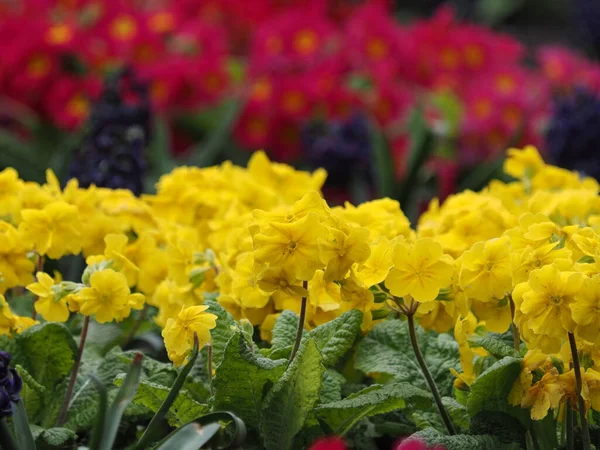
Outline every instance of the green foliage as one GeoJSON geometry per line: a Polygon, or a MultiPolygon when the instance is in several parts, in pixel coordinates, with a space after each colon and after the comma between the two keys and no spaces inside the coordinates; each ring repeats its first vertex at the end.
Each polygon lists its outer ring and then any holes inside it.
{"type": "MultiPolygon", "coordinates": [[[[179,427],[207,412],[209,406],[196,402],[186,390],[181,390],[166,416],[170,425],[175,427],[179,427]]],[[[157,412],[167,396],[171,388],[145,380],[141,380],[139,387],[132,401],[136,405],[142,406],[153,413],[157,412]]],[[[115,384],[119,386],[123,383],[124,374],[120,374],[115,380],[115,384]]]]}
{"type": "Polygon", "coordinates": [[[56,447],[65,446],[66,444],[75,440],[77,436],[73,431],[66,428],[58,427],[46,429],[33,425],[31,427],[33,436],[35,440],[35,444],[38,449],[41,449],[47,447],[56,447]]]}
{"type": "Polygon", "coordinates": [[[309,414],[318,400],[322,376],[325,370],[322,361],[322,357],[313,339],[308,339],[302,345],[294,360],[280,379],[268,393],[262,406],[260,428],[266,450],[287,450],[291,447],[294,437],[302,428],[309,414]]]}
{"type": "Polygon", "coordinates": [[[507,398],[510,391],[521,370],[521,360],[513,357],[506,357],[496,363],[484,372],[472,383],[469,396],[467,402],[467,408],[469,415],[474,416],[481,411],[495,409],[501,411],[505,410],[504,406],[508,407],[507,398]]]}
{"type": "Polygon", "coordinates": [[[310,331],[306,337],[313,338],[323,357],[323,364],[327,367],[331,367],[351,348],[356,338],[360,331],[363,315],[359,310],[350,310],[331,321],[323,324],[310,331]]]}
{"type": "Polygon", "coordinates": [[[470,424],[470,434],[479,435],[492,435],[496,436],[498,440],[504,443],[516,443],[521,447],[525,448],[526,444],[526,428],[515,418],[506,413],[495,411],[481,411],[472,418],[470,424]]]}
{"type": "Polygon", "coordinates": [[[329,369],[324,372],[322,380],[321,390],[319,394],[319,403],[325,404],[341,400],[342,398],[342,387],[346,380],[345,380],[344,376],[332,369],[329,369]]]}
{"type": "MultiPolygon", "coordinates": [[[[407,324],[398,320],[387,320],[374,327],[364,339],[358,344],[355,365],[358,369],[367,374],[383,374],[391,376],[394,380],[408,382],[423,389],[427,389],[413,352],[410,342],[407,324]]],[[[417,329],[417,336],[422,353],[442,396],[452,396],[454,378],[450,372],[450,367],[460,372],[458,345],[449,334],[438,334],[417,329]]]]}
{"type": "Polygon", "coordinates": [[[416,439],[423,441],[429,446],[442,445],[446,450],[500,450],[522,450],[516,443],[505,444],[499,441],[495,436],[485,435],[472,436],[470,435],[459,435],[451,436],[445,435],[433,428],[428,428],[413,434],[409,440],[416,439]]]}
{"type": "Polygon", "coordinates": [[[291,311],[287,310],[281,313],[276,320],[272,332],[272,339],[271,343],[273,349],[282,349],[288,347],[292,347],[294,343],[297,331],[299,318],[297,314],[291,311]]]}
{"type": "Polygon", "coordinates": [[[337,434],[344,435],[357,423],[364,418],[404,408],[408,405],[419,408],[428,408],[431,404],[431,396],[425,391],[406,383],[384,385],[374,385],[367,388],[342,400],[322,405],[317,408],[316,413],[318,418],[326,422],[329,427],[337,434]]]}
{"type": "Polygon", "coordinates": [[[236,333],[231,338],[226,348],[222,362],[217,368],[213,384],[215,392],[214,399],[214,408],[221,410],[228,410],[233,412],[241,418],[250,427],[258,428],[265,388],[272,386],[283,375],[288,361],[282,360],[274,361],[270,359],[261,357],[252,352],[241,333],[236,333]]]}
{"type": "Polygon", "coordinates": [[[511,357],[519,357],[520,355],[513,346],[500,339],[489,335],[481,338],[473,339],[468,342],[469,346],[475,348],[479,347],[484,349],[490,353],[490,354],[498,359],[510,356],[511,357]]]}
{"type": "Polygon", "coordinates": [[[207,311],[217,316],[216,327],[211,330],[213,353],[213,366],[216,367],[220,364],[226,347],[229,340],[238,329],[237,323],[229,313],[219,304],[215,301],[207,300],[203,303],[209,307],[207,311]]]}

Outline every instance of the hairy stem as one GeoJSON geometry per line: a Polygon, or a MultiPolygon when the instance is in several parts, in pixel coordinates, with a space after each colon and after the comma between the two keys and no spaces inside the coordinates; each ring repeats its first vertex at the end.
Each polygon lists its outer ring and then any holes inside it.
{"type": "Polygon", "coordinates": [[[518,328],[514,320],[515,316],[515,305],[511,295],[509,295],[509,301],[511,313],[511,327],[513,338],[514,347],[517,352],[520,352],[520,336],[518,328]]]}
{"type": "Polygon", "coordinates": [[[411,310],[407,315],[409,331],[411,342],[416,358],[436,404],[449,435],[455,435],[456,431],[452,422],[445,408],[444,408],[440,394],[428,368],[419,347],[416,334],[414,318],[414,311],[411,310]]]}
{"type": "Polygon", "coordinates": [[[591,442],[584,400],[581,394],[582,390],[582,385],[581,370],[576,343],[575,337],[572,333],[568,333],[569,342],[571,351],[574,371],[575,372],[576,388],[578,400],[578,407],[581,425],[583,450],[591,450],[591,442]]]}
{"type": "Polygon", "coordinates": [[[78,372],[81,361],[87,335],[90,318],[89,316],[85,316],[77,355],[71,373],[65,398],[58,417],[57,426],[62,426],[66,421],[67,414],[71,398],[73,393],[78,372]]]}
{"type": "MultiPolygon", "coordinates": [[[[298,325],[294,346],[289,359],[288,365],[292,362],[299,348],[302,338],[304,328],[304,324],[306,315],[307,301],[307,297],[302,297],[301,303],[301,307],[298,325]]],[[[306,291],[308,288],[308,281],[303,281],[303,287],[306,291]]]]}

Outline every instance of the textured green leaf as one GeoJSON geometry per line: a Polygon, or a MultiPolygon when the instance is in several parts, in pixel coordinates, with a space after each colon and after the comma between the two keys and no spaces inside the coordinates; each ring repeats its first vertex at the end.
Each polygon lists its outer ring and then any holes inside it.
{"type": "Polygon", "coordinates": [[[33,378],[36,382],[45,387],[48,392],[55,396],[54,388],[66,378],[70,373],[77,350],[77,346],[67,327],[59,323],[46,323],[36,325],[15,336],[12,350],[13,362],[23,367],[33,378]]]}
{"type": "Polygon", "coordinates": [[[498,411],[487,411],[483,410],[471,418],[469,430],[469,434],[476,435],[491,435],[496,436],[498,440],[504,443],[518,443],[522,448],[526,448],[526,428],[514,417],[506,413],[498,411]]]}
{"type": "Polygon", "coordinates": [[[453,423],[464,430],[469,430],[470,420],[466,407],[453,398],[449,397],[443,397],[442,402],[446,410],[450,416],[453,423]]]}
{"type": "Polygon", "coordinates": [[[65,445],[67,442],[75,440],[77,436],[73,431],[66,428],[56,427],[58,428],[52,428],[46,429],[42,431],[37,435],[36,440],[36,444],[39,446],[44,444],[56,447],[65,445]]]}
{"type": "Polygon", "coordinates": [[[342,400],[319,406],[316,411],[317,417],[325,421],[336,434],[344,435],[358,422],[364,418],[405,408],[410,403],[413,407],[424,408],[430,407],[431,403],[430,393],[406,383],[398,383],[386,385],[374,385],[367,388],[342,400]]]}
{"type": "Polygon", "coordinates": [[[310,331],[307,337],[314,339],[323,357],[323,364],[327,367],[333,366],[352,346],[360,331],[363,317],[362,311],[357,310],[350,310],[331,321],[321,325],[310,331]]]}
{"type": "Polygon", "coordinates": [[[298,353],[284,374],[266,396],[261,413],[261,433],[263,437],[266,450],[287,450],[291,447],[294,437],[302,428],[309,414],[318,400],[322,376],[325,370],[321,362],[322,357],[313,339],[308,339],[300,348],[298,353]]]}
{"type": "Polygon", "coordinates": [[[265,387],[274,384],[283,375],[287,364],[287,360],[280,360],[274,361],[252,353],[241,333],[235,333],[226,347],[222,362],[217,368],[213,384],[215,390],[214,403],[214,409],[231,411],[238,415],[249,427],[258,427],[258,423],[263,400],[265,387]]]}
{"type": "Polygon", "coordinates": [[[521,450],[520,446],[514,443],[508,444],[503,444],[495,436],[485,435],[474,436],[466,435],[457,435],[451,436],[445,435],[433,428],[428,428],[414,434],[400,445],[398,450],[402,450],[405,447],[409,447],[410,443],[416,440],[424,442],[430,446],[442,445],[445,450],[513,450],[521,450]]]}
{"type": "Polygon", "coordinates": [[[319,395],[319,404],[325,404],[341,400],[342,398],[342,386],[346,381],[344,376],[332,369],[327,369],[323,375],[321,389],[319,395]]]}
{"type": "Polygon", "coordinates": [[[502,340],[491,336],[486,336],[484,337],[470,340],[468,343],[470,347],[479,347],[483,348],[496,358],[500,359],[507,356],[514,357],[519,357],[520,355],[513,346],[508,344],[502,340]]]}
{"type": "Polygon", "coordinates": [[[28,418],[30,422],[34,422],[43,405],[43,398],[45,391],[45,387],[36,382],[30,374],[21,366],[17,364],[16,368],[22,378],[23,384],[21,392],[21,398],[25,406],[28,418]]]}
{"type": "Polygon", "coordinates": [[[272,339],[271,343],[273,348],[279,349],[293,346],[296,337],[299,318],[297,314],[289,310],[285,310],[276,319],[272,332],[272,339]]]}
{"type": "Polygon", "coordinates": [[[507,398],[510,391],[521,370],[521,360],[513,357],[506,357],[493,365],[479,376],[470,386],[470,394],[467,403],[467,409],[470,416],[473,416],[482,410],[487,409],[490,404],[494,404],[499,401],[507,404],[507,398]]]}
{"type": "Polygon", "coordinates": [[[209,307],[207,311],[217,316],[216,327],[211,330],[212,343],[213,351],[212,355],[213,359],[213,367],[217,367],[221,362],[225,348],[229,340],[238,329],[238,325],[231,315],[219,304],[215,301],[206,300],[204,304],[209,307]]]}
{"type": "MultiPolygon", "coordinates": [[[[361,340],[357,348],[355,367],[367,374],[386,374],[391,376],[397,381],[405,381],[424,389],[428,389],[414,355],[409,336],[406,322],[394,319],[385,321],[375,326],[366,337],[361,340]]],[[[417,332],[418,342],[427,364],[442,396],[452,396],[454,378],[450,372],[450,368],[461,371],[458,349],[458,344],[450,335],[425,332],[418,327],[417,332]]]]}
{"type": "MultiPolygon", "coordinates": [[[[186,390],[181,390],[179,394],[168,412],[167,417],[169,424],[175,427],[179,427],[207,412],[209,408],[205,405],[196,402],[186,390]]],[[[170,388],[142,379],[136,393],[132,400],[134,404],[143,406],[152,412],[156,414],[169,392],[170,388]]],[[[120,374],[115,381],[116,386],[120,386],[124,378],[124,374],[120,374]]]]}

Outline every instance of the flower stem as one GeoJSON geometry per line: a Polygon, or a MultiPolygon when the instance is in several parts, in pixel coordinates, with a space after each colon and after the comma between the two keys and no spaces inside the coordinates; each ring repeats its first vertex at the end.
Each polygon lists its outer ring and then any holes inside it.
{"type": "Polygon", "coordinates": [[[575,450],[574,443],[574,429],[573,410],[569,401],[565,404],[566,424],[566,446],[567,450],[575,450]]]}
{"type": "Polygon", "coordinates": [[[62,426],[66,422],[66,418],[70,402],[73,392],[83,352],[88,330],[89,323],[90,319],[89,316],[85,316],[77,355],[71,373],[65,398],[58,417],[57,426],[62,426]]]}
{"type": "Polygon", "coordinates": [[[517,352],[520,352],[520,336],[518,328],[514,320],[515,316],[515,305],[511,295],[509,295],[509,301],[511,313],[511,327],[513,338],[514,347],[517,352]]]}
{"type": "Polygon", "coordinates": [[[408,311],[407,317],[410,337],[412,346],[417,360],[426,381],[428,385],[449,435],[455,435],[456,431],[452,422],[445,408],[444,408],[440,394],[428,368],[419,347],[416,334],[414,318],[414,311],[408,311]]]}
{"type": "Polygon", "coordinates": [[[1,448],[7,450],[20,450],[9,427],[5,419],[0,417],[0,438],[1,448]]]}
{"type": "Polygon", "coordinates": [[[568,333],[569,342],[571,351],[574,371],[575,372],[576,388],[578,400],[578,406],[582,432],[582,438],[583,450],[591,450],[591,442],[585,407],[584,399],[581,394],[582,390],[582,383],[581,370],[576,343],[575,337],[573,333],[568,333]]]}
{"type": "MultiPolygon", "coordinates": [[[[304,329],[304,324],[306,315],[307,301],[307,297],[302,297],[300,314],[296,336],[294,346],[289,359],[288,366],[292,362],[299,348],[301,342],[304,329]]],[[[306,291],[308,288],[308,281],[303,281],[303,287],[306,291]]]]}

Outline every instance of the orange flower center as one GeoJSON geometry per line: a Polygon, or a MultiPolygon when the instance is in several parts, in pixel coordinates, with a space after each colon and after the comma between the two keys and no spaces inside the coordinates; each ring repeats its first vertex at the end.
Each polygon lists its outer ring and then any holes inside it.
{"type": "Polygon", "coordinates": [[[52,25],[47,31],[46,34],[46,41],[51,44],[55,45],[59,45],[67,43],[71,41],[73,37],[73,30],[69,25],[63,24],[52,25]]]}
{"type": "Polygon", "coordinates": [[[318,47],[319,42],[318,35],[314,31],[309,29],[305,29],[297,33],[294,42],[294,47],[299,54],[304,55],[309,55],[315,52],[318,47]]]}
{"type": "Polygon", "coordinates": [[[134,38],[137,32],[137,26],[136,22],[134,18],[128,15],[121,15],[113,21],[110,28],[111,36],[117,40],[126,41],[130,40],[134,38]]]}

